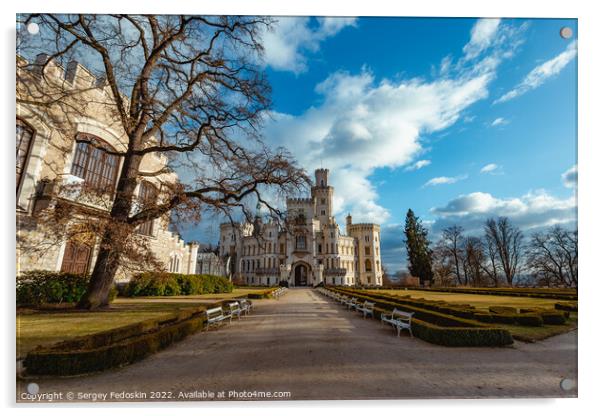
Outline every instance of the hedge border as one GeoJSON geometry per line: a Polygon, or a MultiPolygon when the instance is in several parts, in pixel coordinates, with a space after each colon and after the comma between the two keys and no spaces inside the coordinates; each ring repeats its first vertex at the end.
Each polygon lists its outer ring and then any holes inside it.
{"type": "MultiPolygon", "coordinates": [[[[454,347],[493,346],[504,346],[513,344],[512,334],[505,329],[485,325],[478,322],[451,316],[436,312],[371,297],[353,293],[357,298],[375,302],[375,318],[379,318],[381,313],[390,311],[395,308],[415,313],[412,319],[412,331],[415,336],[427,342],[439,345],[454,347]],[[437,321],[429,323],[428,319],[437,321]]],[[[344,290],[329,288],[329,290],[348,295],[344,290]]]]}
{"type": "MultiPolygon", "coordinates": [[[[441,301],[432,301],[416,299],[404,296],[397,296],[389,294],[381,294],[372,292],[368,292],[370,296],[382,299],[405,304],[439,312],[461,318],[487,323],[491,323],[506,324],[524,326],[542,326],[543,324],[560,325],[566,322],[565,316],[551,309],[530,310],[521,313],[517,313],[516,308],[502,307],[490,307],[490,313],[478,311],[471,305],[466,305],[462,308],[458,305],[454,305],[441,301]]],[[[344,290],[358,294],[365,294],[366,291],[345,288],[344,290]]]]}
{"type": "Polygon", "coordinates": [[[134,363],[170,345],[203,328],[206,318],[203,312],[208,308],[219,306],[232,300],[228,299],[212,304],[183,309],[165,318],[147,320],[137,323],[72,339],[47,346],[40,346],[28,353],[23,363],[25,370],[25,376],[35,375],[58,376],[71,376],[97,372],[134,363]]]}
{"type": "Polygon", "coordinates": [[[541,298],[563,300],[578,300],[578,297],[577,293],[557,292],[551,292],[541,291],[541,289],[521,288],[438,288],[416,287],[371,287],[366,290],[402,290],[404,289],[411,290],[437,292],[452,293],[479,294],[502,296],[525,297],[541,298]]]}

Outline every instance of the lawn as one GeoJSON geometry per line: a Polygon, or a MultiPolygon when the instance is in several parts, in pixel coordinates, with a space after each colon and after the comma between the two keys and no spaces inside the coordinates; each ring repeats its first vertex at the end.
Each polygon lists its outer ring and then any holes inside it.
{"type": "Polygon", "coordinates": [[[384,293],[401,296],[409,295],[411,298],[418,299],[422,298],[427,300],[442,301],[461,304],[469,304],[478,309],[487,310],[491,306],[508,306],[518,308],[527,308],[540,307],[554,309],[554,304],[562,301],[553,299],[492,295],[469,294],[459,293],[437,292],[414,290],[401,290],[378,290],[373,292],[378,293],[384,293]]]}
{"type": "MultiPolygon", "coordinates": [[[[460,304],[469,304],[480,310],[487,311],[490,306],[507,306],[517,308],[533,308],[537,307],[541,308],[554,309],[554,304],[562,301],[551,299],[492,295],[437,292],[414,290],[377,290],[371,292],[384,294],[385,293],[400,296],[404,296],[408,295],[414,299],[423,299],[437,301],[444,301],[451,304],[455,303],[460,304]]],[[[565,325],[546,325],[539,327],[531,327],[525,326],[494,324],[497,326],[508,330],[515,339],[530,342],[541,340],[551,336],[561,334],[577,328],[577,313],[571,313],[570,318],[565,325]]]]}
{"type": "Polygon", "coordinates": [[[164,317],[179,309],[224,299],[262,292],[266,288],[250,289],[236,289],[231,293],[187,296],[135,298],[117,298],[108,308],[92,312],[85,312],[65,309],[48,311],[17,310],[16,333],[17,342],[16,349],[18,358],[22,358],[30,351],[38,345],[50,344],[76,337],[119,327],[149,319],[164,317]]]}

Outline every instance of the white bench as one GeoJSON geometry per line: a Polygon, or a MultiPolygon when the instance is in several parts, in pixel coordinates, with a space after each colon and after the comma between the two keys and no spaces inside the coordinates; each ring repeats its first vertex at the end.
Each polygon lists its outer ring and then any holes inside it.
{"type": "Polygon", "coordinates": [[[386,314],[381,314],[381,324],[387,323],[391,325],[395,328],[397,333],[398,338],[402,329],[406,329],[409,330],[411,336],[413,337],[411,326],[411,320],[414,313],[406,312],[398,309],[394,309],[392,313],[386,314]]]}
{"type": "Polygon", "coordinates": [[[346,305],[348,309],[354,310],[356,307],[360,305],[360,303],[358,303],[357,298],[353,297],[352,298],[346,301],[345,304],[346,305]]]}
{"type": "Polygon", "coordinates": [[[349,296],[344,295],[339,298],[339,302],[344,305],[345,305],[348,300],[349,300],[349,296]]]}
{"type": "Polygon", "coordinates": [[[363,314],[363,318],[365,318],[368,316],[374,317],[374,308],[375,304],[374,302],[364,301],[364,303],[360,306],[355,307],[356,311],[364,313],[363,314]]]}
{"type": "Polygon", "coordinates": [[[212,308],[206,310],[207,321],[206,322],[206,329],[208,332],[210,325],[218,325],[223,321],[229,317],[224,315],[222,307],[221,306],[219,307],[212,308]]]}
{"type": "Polygon", "coordinates": [[[232,320],[233,316],[237,316],[237,320],[238,318],[239,320],[242,312],[242,310],[239,303],[235,301],[236,302],[230,302],[227,304],[228,308],[226,315],[230,318],[230,323],[232,320]]]}
{"type": "Polygon", "coordinates": [[[252,303],[247,299],[239,299],[238,301],[241,311],[246,315],[251,311],[252,307],[252,303]]]}

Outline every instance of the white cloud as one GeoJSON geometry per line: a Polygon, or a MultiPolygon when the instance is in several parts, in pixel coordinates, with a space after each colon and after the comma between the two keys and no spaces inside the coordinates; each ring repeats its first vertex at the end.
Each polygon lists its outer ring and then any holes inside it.
{"type": "Polygon", "coordinates": [[[578,172],[577,165],[574,165],[574,166],[570,168],[561,175],[562,180],[565,186],[569,188],[573,188],[577,187],[578,179],[578,172]]]}
{"type": "Polygon", "coordinates": [[[575,57],[577,53],[577,45],[576,41],[572,41],[562,53],[551,59],[537,66],[514,88],[506,93],[494,102],[494,104],[504,102],[510,100],[519,96],[542,85],[545,81],[553,77],[562,71],[575,57]]]}
{"type": "Polygon", "coordinates": [[[495,18],[486,18],[482,19],[479,19],[472,29],[470,41],[464,46],[463,50],[465,54],[465,58],[468,60],[474,59],[493,44],[500,24],[500,19],[495,18]]]}
{"type": "Polygon", "coordinates": [[[465,179],[469,176],[465,175],[457,175],[459,176],[451,177],[443,176],[439,177],[435,177],[426,182],[423,186],[425,187],[430,186],[434,186],[448,184],[452,184],[465,179]]]}
{"type": "Polygon", "coordinates": [[[499,126],[508,124],[510,122],[502,117],[497,117],[491,124],[491,126],[496,127],[494,126],[499,126]]]}
{"type": "Polygon", "coordinates": [[[510,218],[514,223],[525,231],[557,224],[571,225],[576,223],[576,210],[577,202],[574,196],[564,199],[557,198],[540,189],[540,191],[530,192],[520,197],[510,198],[497,198],[488,193],[476,192],[465,195],[461,195],[451,200],[445,206],[431,209],[431,213],[437,217],[433,229],[437,234],[444,228],[454,224],[461,225],[469,233],[480,232],[486,219],[493,217],[504,216],[510,218]]]}
{"type": "Polygon", "coordinates": [[[310,17],[279,17],[272,28],[263,33],[263,42],[265,50],[265,63],[274,69],[299,73],[307,71],[307,59],[303,53],[319,51],[320,43],[326,39],[335,35],[347,26],[355,26],[356,18],[323,17],[317,19],[317,25],[313,24],[310,17]]]}
{"type": "Polygon", "coordinates": [[[496,172],[499,172],[500,166],[494,163],[491,163],[484,166],[483,167],[480,171],[482,173],[487,173],[492,174],[496,172]]]}
{"type": "Polygon", "coordinates": [[[494,41],[487,54],[461,67],[456,64],[447,76],[429,81],[422,79],[377,80],[367,67],[357,74],[336,71],[316,86],[316,92],[323,96],[318,105],[310,107],[299,115],[272,113],[265,126],[265,136],[271,145],[286,147],[310,173],[319,166],[329,167],[335,191],[336,216],[349,212],[355,217],[384,224],[389,215],[388,211],[378,203],[378,187],[369,178],[377,169],[418,166],[417,156],[424,153],[422,141],[424,136],[444,130],[463,118],[466,110],[473,104],[488,97],[488,89],[498,65],[507,55],[508,48],[514,48],[517,42],[512,39],[521,32],[503,28],[498,28],[504,35],[505,42],[494,41]]]}
{"type": "Polygon", "coordinates": [[[411,171],[418,170],[431,164],[431,160],[419,160],[409,166],[404,170],[408,171],[411,171]]]}

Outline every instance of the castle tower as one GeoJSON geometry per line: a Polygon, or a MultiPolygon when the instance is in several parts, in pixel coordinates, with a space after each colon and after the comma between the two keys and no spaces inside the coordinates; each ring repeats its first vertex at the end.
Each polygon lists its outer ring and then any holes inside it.
{"type": "Polygon", "coordinates": [[[329,186],[328,181],[329,172],[328,169],[317,169],[315,172],[315,184],[311,190],[312,197],[315,201],[315,215],[322,225],[332,222],[332,205],[334,191],[333,187],[329,186]]]}
{"type": "Polygon", "coordinates": [[[346,218],[346,235],[348,235],[349,237],[350,233],[352,224],[352,217],[350,213],[349,212],[346,218]]]}

